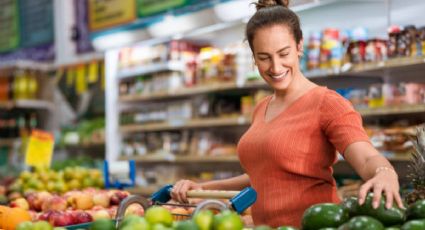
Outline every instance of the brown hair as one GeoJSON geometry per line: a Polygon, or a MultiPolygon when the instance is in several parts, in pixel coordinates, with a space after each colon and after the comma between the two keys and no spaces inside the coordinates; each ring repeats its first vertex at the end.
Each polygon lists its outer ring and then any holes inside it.
{"type": "Polygon", "coordinates": [[[297,15],[293,11],[288,8],[289,0],[259,0],[258,3],[253,3],[256,5],[257,11],[250,19],[247,24],[245,33],[251,49],[253,52],[253,41],[255,33],[258,29],[274,25],[278,25],[282,24],[287,26],[294,37],[297,45],[302,40],[302,31],[300,25],[300,21],[297,15]]]}

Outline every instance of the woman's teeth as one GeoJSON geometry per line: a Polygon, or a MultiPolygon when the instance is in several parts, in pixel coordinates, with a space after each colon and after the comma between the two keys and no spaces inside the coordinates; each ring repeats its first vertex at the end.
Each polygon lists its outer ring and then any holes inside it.
{"type": "Polygon", "coordinates": [[[287,75],[289,71],[284,72],[283,74],[279,75],[271,75],[270,74],[271,78],[276,79],[276,80],[281,79],[285,77],[287,76],[285,75],[287,75]]]}

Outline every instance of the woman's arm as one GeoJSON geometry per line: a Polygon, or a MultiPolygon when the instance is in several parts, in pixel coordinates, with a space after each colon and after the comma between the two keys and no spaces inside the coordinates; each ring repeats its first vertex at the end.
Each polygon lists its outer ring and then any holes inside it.
{"type": "Polygon", "coordinates": [[[250,184],[249,178],[247,174],[242,174],[242,175],[234,177],[227,179],[212,181],[202,183],[198,183],[188,180],[183,180],[179,181],[175,184],[171,193],[172,198],[176,201],[186,203],[188,202],[186,194],[187,191],[192,190],[200,189],[207,190],[241,190],[251,185],[250,184]]]}
{"type": "Polygon", "coordinates": [[[374,193],[373,204],[374,209],[378,207],[382,192],[384,192],[386,199],[386,207],[388,208],[392,207],[394,198],[399,207],[404,207],[399,192],[399,187],[398,176],[394,169],[388,160],[383,156],[368,142],[356,142],[349,145],[344,152],[344,157],[346,160],[362,178],[366,182],[361,187],[359,193],[359,203],[363,205],[368,191],[373,190],[374,193]]]}

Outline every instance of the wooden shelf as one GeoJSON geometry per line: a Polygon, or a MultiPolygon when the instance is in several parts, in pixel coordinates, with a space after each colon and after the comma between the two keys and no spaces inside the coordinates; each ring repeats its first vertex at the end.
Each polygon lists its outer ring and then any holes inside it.
{"type": "Polygon", "coordinates": [[[411,67],[417,65],[425,64],[425,57],[421,56],[416,56],[418,57],[404,57],[392,58],[385,61],[363,63],[354,65],[352,69],[348,72],[356,73],[358,73],[388,69],[403,68],[407,67],[411,67]]]}
{"type": "Polygon", "coordinates": [[[46,72],[48,71],[52,71],[56,68],[54,64],[53,63],[39,62],[24,60],[20,60],[18,61],[14,61],[1,63],[0,65],[0,69],[14,69],[16,68],[21,69],[25,69],[38,70],[46,72]]]}
{"type": "Polygon", "coordinates": [[[204,85],[187,88],[178,89],[174,91],[166,92],[160,92],[148,95],[128,95],[120,96],[119,100],[122,102],[134,102],[156,100],[169,98],[189,96],[208,93],[232,90],[243,89],[259,88],[263,87],[267,87],[267,84],[262,80],[257,80],[257,81],[242,83],[244,84],[238,84],[234,82],[216,83],[209,85],[204,85]]]}
{"type": "Polygon", "coordinates": [[[144,66],[137,66],[129,68],[119,70],[117,74],[118,79],[123,79],[137,76],[141,76],[150,74],[163,71],[183,71],[185,67],[184,63],[180,61],[169,61],[171,62],[161,63],[157,63],[144,66]]]}
{"type": "Polygon", "coordinates": [[[236,116],[216,118],[209,118],[186,120],[177,120],[169,122],[158,123],[146,124],[140,124],[122,125],[119,130],[123,133],[128,133],[148,131],[160,131],[182,129],[205,128],[212,127],[231,126],[250,125],[250,117],[240,115],[242,116],[236,116]]]}
{"type": "Polygon", "coordinates": [[[215,156],[198,156],[194,155],[182,156],[177,156],[170,154],[165,155],[155,154],[142,156],[126,157],[121,157],[120,160],[135,160],[136,162],[147,163],[160,163],[164,162],[183,163],[239,163],[239,159],[237,155],[215,156]]]}
{"type": "Polygon", "coordinates": [[[0,102],[0,109],[11,109],[15,108],[28,109],[30,109],[50,110],[50,111],[54,109],[54,104],[51,102],[43,100],[17,100],[13,101],[10,101],[0,102]]]}
{"type": "Polygon", "coordinates": [[[422,104],[418,105],[410,105],[390,106],[374,108],[358,109],[357,110],[363,117],[374,116],[399,115],[398,114],[420,113],[425,113],[425,104],[422,104]]]}
{"type": "Polygon", "coordinates": [[[10,147],[14,145],[19,141],[19,138],[8,138],[6,139],[0,138],[0,147],[6,147],[4,146],[10,147]]]}

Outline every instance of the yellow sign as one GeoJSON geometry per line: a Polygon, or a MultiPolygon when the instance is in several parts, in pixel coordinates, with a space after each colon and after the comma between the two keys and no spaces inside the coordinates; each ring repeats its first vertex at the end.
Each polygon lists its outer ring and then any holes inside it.
{"type": "Polygon", "coordinates": [[[98,62],[94,61],[90,63],[88,69],[88,82],[91,83],[96,83],[98,80],[98,62]]]}
{"type": "Polygon", "coordinates": [[[78,65],[76,69],[76,90],[77,94],[81,94],[86,92],[87,90],[87,86],[86,75],[85,66],[83,65],[78,65]]]}
{"type": "Polygon", "coordinates": [[[26,154],[25,163],[30,166],[33,166],[37,168],[41,168],[50,167],[51,162],[53,153],[54,139],[52,134],[44,131],[38,130],[33,130],[29,139],[28,145],[26,150],[26,154]]]}
{"type": "Polygon", "coordinates": [[[91,31],[100,30],[119,25],[127,23],[134,21],[136,17],[135,0],[88,0],[89,18],[89,26],[91,31]]]}
{"type": "Polygon", "coordinates": [[[76,75],[75,68],[73,67],[68,67],[66,70],[66,85],[68,86],[72,86],[74,84],[75,78],[75,73],[76,75]]]}

